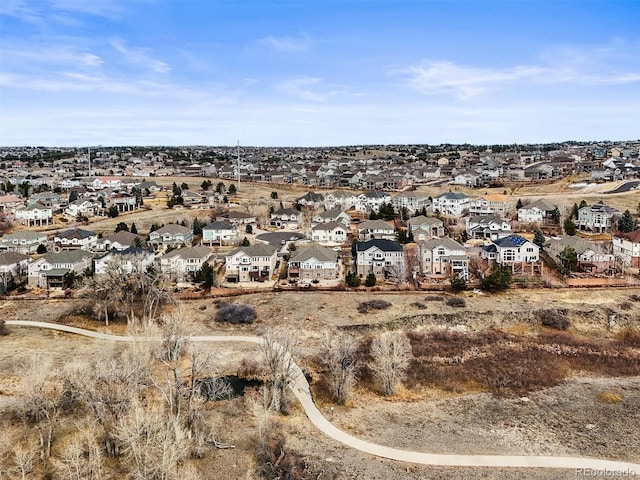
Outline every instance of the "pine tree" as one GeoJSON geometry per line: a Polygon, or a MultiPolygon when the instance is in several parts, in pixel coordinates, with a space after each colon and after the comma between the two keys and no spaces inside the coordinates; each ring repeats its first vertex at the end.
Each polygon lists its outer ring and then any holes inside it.
{"type": "Polygon", "coordinates": [[[536,230],[533,241],[534,244],[541,248],[543,248],[546,240],[545,239],[544,235],[540,230],[536,230]]]}
{"type": "Polygon", "coordinates": [[[620,232],[627,233],[633,231],[635,227],[635,222],[629,210],[627,208],[618,221],[618,229],[620,232]]]}
{"type": "Polygon", "coordinates": [[[137,234],[138,234],[137,228],[135,223],[132,223],[130,229],[129,228],[130,233],[137,234]]]}
{"type": "Polygon", "coordinates": [[[565,221],[564,224],[564,231],[566,235],[573,236],[575,235],[577,230],[575,224],[569,216],[565,221]]]}

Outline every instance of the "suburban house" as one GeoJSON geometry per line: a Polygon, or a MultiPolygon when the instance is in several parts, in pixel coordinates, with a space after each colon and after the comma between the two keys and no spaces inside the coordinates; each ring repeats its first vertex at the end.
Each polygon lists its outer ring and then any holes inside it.
{"type": "Polygon", "coordinates": [[[120,179],[116,177],[110,176],[101,176],[96,178],[88,185],[95,190],[100,190],[108,188],[111,189],[118,189],[122,188],[122,184],[120,179]]]}
{"type": "Polygon", "coordinates": [[[80,229],[71,229],[55,234],[53,241],[53,247],[55,251],[77,249],[90,250],[96,246],[98,237],[97,233],[91,231],[80,229]]]}
{"type": "Polygon", "coordinates": [[[505,217],[510,210],[510,206],[509,197],[505,195],[495,194],[488,194],[479,198],[471,200],[469,206],[469,213],[473,215],[487,215],[494,214],[500,216],[505,217]]]}
{"type": "Polygon", "coordinates": [[[407,274],[403,249],[401,244],[395,241],[384,239],[374,239],[364,242],[356,243],[356,273],[361,277],[365,277],[372,272],[378,279],[394,279],[400,281],[406,281],[407,274]]]}
{"type": "Polygon", "coordinates": [[[23,225],[30,226],[42,226],[51,224],[53,221],[53,210],[51,207],[47,207],[38,203],[34,203],[25,207],[18,207],[15,212],[15,218],[23,225]]]}
{"type": "Polygon", "coordinates": [[[202,228],[202,243],[211,246],[215,244],[218,245],[227,245],[234,244],[238,238],[238,234],[236,229],[232,224],[227,221],[213,221],[202,228]]]}
{"type": "Polygon", "coordinates": [[[328,248],[317,245],[312,245],[295,252],[296,253],[290,259],[288,265],[288,275],[290,279],[311,280],[325,280],[336,279],[338,276],[338,268],[337,253],[328,248]]]}
{"type": "Polygon", "coordinates": [[[547,217],[550,217],[552,211],[556,209],[556,206],[544,199],[540,199],[522,207],[517,210],[518,218],[518,222],[542,224],[547,217]]]}
{"type": "Polygon", "coordinates": [[[311,233],[311,239],[316,242],[320,243],[341,244],[347,241],[348,229],[342,222],[333,221],[326,223],[321,223],[312,228],[311,233]]]}
{"type": "Polygon", "coordinates": [[[493,240],[511,235],[511,228],[510,223],[496,215],[491,214],[489,215],[482,215],[467,217],[465,219],[466,225],[465,230],[470,239],[486,239],[493,240]]]}
{"type": "Polygon", "coordinates": [[[302,213],[294,208],[282,208],[270,214],[270,226],[273,228],[279,228],[293,230],[297,229],[300,225],[302,218],[302,213]]]}
{"type": "Polygon", "coordinates": [[[358,225],[358,240],[364,241],[374,239],[383,239],[394,240],[396,237],[394,227],[385,221],[380,219],[368,220],[363,222],[358,225]]]}
{"type": "Polygon", "coordinates": [[[576,252],[578,263],[577,267],[579,271],[593,273],[602,273],[611,274],[615,272],[615,255],[611,253],[604,253],[601,248],[594,243],[586,239],[576,236],[564,236],[557,238],[552,238],[545,243],[545,250],[554,260],[558,261],[557,257],[561,252],[567,248],[571,248],[576,252]]]}
{"type": "Polygon", "coordinates": [[[28,267],[28,284],[30,287],[51,288],[62,288],[64,287],[70,273],[74,272],[79,275],[86,269],[92,266],[93,253],[79,249],[77,250],[67,250],[57,253],[48,253],[30,263],[28,267]]]}
{"type": "Polygon", "coordinates": [[[139,208],[138,198],[134,195],[124,192],[119,192],[111,195],[109,199],[109,203],[117,208],[120,213],[128,212],[133,211],[139,208]]]}
{"type": "Polygon", "coordinates": [[[9,233],[0,238],[0,252],[5,251],[9,251],[18,252],[24,254],[32,254],[36,253],[39,246],[42,245],[46,247],[47,243],[47,235],[41,232],[27,231],[19,231],[17,232],[9,233]]]}
{"type": "Polygon", "coordinates": [[[491,244],[481,247],[481,256],[486,259],[495,261],[499,265],[511,267],[512,271],[518,270],[522,273],[527,273],[527,268],[532,273],[541,268],[538,246],[518,235],[512,235],[494,240],[491,244]]]}
{"type": "Polygon", "coordinates": [[[72,202],[71,201],[63,213],[76,218],[79,214],[87,217],[96,216],[103,210],[102,203],[88,199],[79,199],[72,202]]]}
{"type": "Polygon", "coordinates": [[[591,206],[586,206],[578,210],[578,215],[577,226],[579,230],[588,231],[596,233],[601,233],[611,229],[615,225],[617,218],[621,215],[618,209],[608,206],[601,201],[596,204],[591,206]]]}
{"type": "Polygon", "coordinates": [[[357,196],[355,207],[356,210],[362,212],[369,212],[373,210],[379,210],[380,206],[384,203],[390,203],[390,196],[385,192],[377,190],[369,190],[371,191],[366,191],[357,196]]]}
{"type": "Polygon", "coordinates": [[[257,220],[256,216],[248,213],[234,211],[230,211],[216,217],[216,221],[220,222],[227,221],[235,226],[241,225],[256,224],[257,220]]]}
{"type": "Polygon", "coordinates": [[[145,270],[152,265],[155,259],[155,255],[152,251],[138,247],[129,247],[122,250],[112,250],[99,257],[94,258],[93,262],[95,275],[102,275],[107,273],[109,262],[114,261],[118,261],[118,267],[123,273],[131,274],[140,270],[145,270]]]}
{"type": "Polygon", "coordinates": [[[323,212],[319,212],[312,217],[312,226],[322,223],[335,222],[341,222],[344,226],[348,226],[350,224],[351,220],[350,216],[342,210],[338,209],[331,210],[327,210],[323,212]]]}
{"type": "Polygon", "coordinates": [[[326,209],[331,210],[335,209],[346,210],[354,207],[358,201],[358,196],[354,193],[349,191],[337,190],[338,191],[331,192],[325,195],[325,199],[324,203],[326,209]]]}
{"type": "Polygon", "coordinates": [[[277,260],[277,248],[266,244],[257,244],[249,246],[244,246],[236,249],[229,253],[225,258],[225,265],[226,267],[225,278],[227,282],[238,282],[261,281],[270,280],[275,271],[277,260]]]}
{"type": "Polygon", "coordinates": [[[175,250],[159,257],[160,268],[163,273],[179,281],[193,281],[195,274],[202,266],[205,262],[209,261],[214,254],[208,246],[202,246],[187,247],[175,250]]]}
{"type": "Polygon", "coordinates": [[[9,251],[0,253],[0,294],[3,294],[13,281],[18,280],[24,280],[24,278],[19,279],[15,277],[24,277],[26,278],[28,270],[28,264],[30,260],[29,256],[24,254],[12,251],[9,251]]]}
{"type": "Polygon", "coordinates": [[[622,263],[626,267],[636,268],[640,269],[640,230],[636,230],[628,233],[620,233],[613,235],[613,253],[622,263]]]}
{"type": "Polygon", "coordinates": [[[394,209],[399,210],[402,208],[406,208],[412,212],[424,208],[428,207],[431,203],[430,197],[424,193],[416,191],[408,191],[399,193],[393,198],[392,203],[394,209]]]}
{"type": "Polygon", "coordinates": [[[108,251],[115,250],[120,251],[127,250],[128,248],[137,246],[136,244],[141,242],[140,236],[136,234],[122,230],[97,240],[95,246],[95,251],[108,251]]]}
{"type": "Polygon", "coordinates": [[[432,238],[439,238],[445,236],[445,230],[443,221],[435,217],[428,217],[422,215],[410,218],[407,222],[408,231],[412,234],[414,241],[428,240],[432,238]]]}
{"type": "Polygon", "coordinates": [[[191,229],[178,224],[170,224],[164,226],[159,229],[154,231],[149,234],[148,244],[154,248],[163,247],[179,247],[191,243],[193,239],[193,233],[191,229]]]}
{"type": "Polygon", "coordinates": [[[470,200],[468,196],[462,193],[446,192],[432,198],[432,206],[433,212],[437,212],[443,215],[458,217],[462,216],[462,214],[468,210],[470,205],[470,200]]]}
{"type": "Polygon", "coordinates": [[[308,207],[313,208],[318,208],[324,204],[324,195],[317,193],[309,192],[303,196],[296,199],[295,203],[308,207]]]}
{"type": "Polygon", "coordinates": [[[423,242],[418,242],[418,256],[422,273],[426,275],[443,276],[450,277],[456,275],[465,280],[469,279],[469,271],[468,266],[469,260],[464,247],[454,240],[448,237],[433,238],[423,242]]]}
{"type": "Polygon", "coordinates": [[[0,195],[0,212],[7,215],[14,214],[17,208],[22,207],[26,204],[23,198],[13,195],[7,194],[9,195],[0,195]]]}
{"type": "Polygon", "coordinates": [[[31,195],[27,200],[27,206],[34,205],[38,204],[39,205],[50,208],[54,212],[60,212],[66,207],[68,203],[67,199],[55,193],[51,192],[42,192],[31,195]]]}

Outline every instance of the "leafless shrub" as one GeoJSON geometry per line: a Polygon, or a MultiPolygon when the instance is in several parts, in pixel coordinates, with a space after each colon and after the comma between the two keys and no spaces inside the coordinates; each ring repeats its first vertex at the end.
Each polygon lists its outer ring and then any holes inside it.
{"type": "Polygon", "coordinates": [[[462,308],[466,307],[466,302],[464,298],[455,296],[447,299],[445,302],[446,305],[449,306],[457,308],[462,308]]]}
{"type": "Polygon", "coordinates": [[[621,310],[623,310],[627,311],[631,309],[633,305],[632,304],[631,302],[627,301],[623,302],[621,302],[619,306],[621,310]]]}
{"type": "Polygon", "coordinates": [[[426,309],[427,307],[424,303],[418,302],[414,302],[410,304],[413,307],[420,309],[426,309]]]}
{"type": "Polygon", "coordinates": [[[387,395],[391,395],[395,393],[397,385],[403,381],[411,360],[411,347],[408,337],[402,333],[396,332],[385,332],[377,337],[372,341],[370,349],[371,361],[369,367],[378,383],[383,394],[387,395]]]}
{"type": "Polygon", "coordinates": [[[368,313],[373,310],[383,310],[389,308],[392,304],[386,300],[378,299],[374,299],[368,301],[362,302],[358,305],[357,310],[358,312],[363,314],[368,313]]]}
{"type": "Polygon", "coordinates": [[[214,319],[219,322],[229,322],[235,324],[250,324],[254,322],[257,316],[256,309],[252,306],[244,304],[231,304],[224,302],[220,302],[214,319]]]}
{"type": "Polygon", "coordinates": [[[632,301],[636,302],[640,302],[640,295],[638,294],[633,294],[629,297],[632,301]]]}
{"type": "Polygon", "coordinates": [[[630,328],[626,328],[619,333],[617,338],[618,342],[625,346],[636,348],[640,348],[640,330],[630,328]]]}
{"type": "Polygon", "coordinates": [[[444,297],[440,295],[429,295],[424,298],[424,301],[430,302],[434,302],[439,301],[437,302],[444,301],[444,297]]]}
{"type": "Polygon", "coordinates": [[[7,332],[5,320],[1,319],[0,320],[0,336],[7,335],[8,335],[8,330],[7,332]]]}
{"type": "Polygon", "coordinates": [[[548,309],[550,310],[541,310],[538,314],[542,324],[547,327],[559,330],[565,330],[569,327],[570,323],[568,317],[564,314],[556,310],[548,309]]]}
{"type": "Polygon", "coordinates": [[[356,355],[357,349],[357,345],[353,337],[346,335],[341,336],[337,335],[326,334],[323,341],[323,348],[324,352],[322,359],[329,372],[331,388],[334,399],[340,404],[344,404],[347,400],[356,382],[359,369],[356,355]]]}
{"type": "Polygon", "coordinates": [[[241,360],[237,373],[238,377],[247,380],[258,380],[263,378],[265,373],[263,367],[259,363],[252,359],[247,359],[246,357],[241,360]]]}

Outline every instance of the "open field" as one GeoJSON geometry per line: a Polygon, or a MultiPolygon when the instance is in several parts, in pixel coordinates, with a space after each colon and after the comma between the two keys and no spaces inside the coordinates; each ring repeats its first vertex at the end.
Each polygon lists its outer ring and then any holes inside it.
{"type": "MultiPolygon", "coordinates": [[[[634,434],[634,425],[640,422],[640,376],[611,377],[595,372],[572,371],[565,380],[550,388],[537,388],[533,391],[496,396],[477,384],[457,384],[453,390],[448,382],[417,385],[415,376],[392,398],[381,397],[366,378],[359,384],[348,406],[336,406],[319,391],[316,396],[320,409],[340,428],[366,440],[404,449],[445,453],[573,455],[640,461],[640,438],[634,434]]],[[[322,336],[326,330],[345,330],[364,340],[384,329],[403,329],[425,335],[445,329],[464,338],[494,331],[503,335],[498,346],[532,340],[543,331],[535,313],[549,308],[564,312],[571,321],[570,334],[584,342],[615,342],[623,329],[640,325],[640,310],[635,303],[628,309],[630,295],[640,293],[640,289],[572,289],[564,290],[514,290],[495,297],[465,292],[466,308],[449,307],[429,293],[275,293],[253,294],[228,299],[235,303],[249,303],[258,311],[258,321],[252,325],[234,326],[213,322],[215,307],[212,298],[183,302],[180,308],[192,334],[262,334],[267,328],[286,327],[297,338],[294,354],[315,380],[322,374],[316,361],[322,336]],[[358,303],[373,298],[391,301],[390,309],[364,314],[357,312],[358,303]]],[[[281,418],[289,447],[303,456],[317,479],[452,478],[522,478],[523,471],[506,469],[433,468],[377,459],[352,450],[318,434],[295,403],[289,416],[281,418]]],[[[12,329],[9,336],[0,338],[0,407],[13,406],[20,396],[21,378],[31,358],[50,355],[54,365],[62,368],[81,359],[84,363],[104,353],[105,345],[72,335],[12,329]]],[[[242,397],[207,405],[207,420],[221,427],[220,439],[238,446],[232,450],[215,450],[202,464],[209,471],[224,471],[229,479],[252,478],[257,463],[253,454],[256,428],[242,397]]],[[[59,322],[123,334],[126,326],[117,322],[107,328],[78,314],[78,300],[0,303],[0,317],[7,319],[35,319],[59,322]]],[[[261,359],[254,346],[217,345],[211,354],[220,374],[235,374],[242,359],[261,359]]],[[[576,473],[536,469],[526,472],[527,479],[574,478],[576,473]]],[[[448,348],[456,350],[455,340],[448,348]]]]}

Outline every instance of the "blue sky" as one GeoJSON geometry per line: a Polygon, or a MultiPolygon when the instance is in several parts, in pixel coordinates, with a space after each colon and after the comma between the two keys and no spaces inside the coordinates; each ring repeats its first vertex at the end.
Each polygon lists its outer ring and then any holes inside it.
{"type": "Polygon", "coordinates": [[[627,1],[413,0],[292,0],[1,0],[0,5],[0,145],[86,146],[91,145],[234,145],[301,146],[407,143],[520,143],[571,140],[640,139],[640,1],[627,1]]]}

